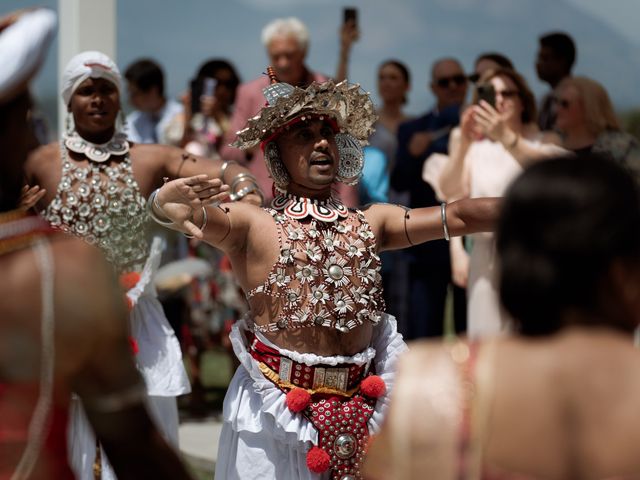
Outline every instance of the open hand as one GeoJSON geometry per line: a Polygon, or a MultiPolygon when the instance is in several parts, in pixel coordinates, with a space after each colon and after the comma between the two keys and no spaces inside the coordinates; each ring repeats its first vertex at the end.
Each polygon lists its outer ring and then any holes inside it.
{"type": "Polygon", "coordinates": [[[192,177],[176,179],[165,184],[158,192],[156,196],[156,202],[161,211],[155,212],[166,217],[182,230],[198,238],[202,238],[203,232],[194,223],[193,214],[204,205],[223,201],[228,197],[229,186],[224,184],[217,178],[210,179],[205,173],[192,177]]]}
{"type": "Polygon", "coordinates": [[[32,187],[28,185],[24,185],[21,190],[19,209],[23,211],[26,211],[36,206],[39,200],[43,198],[46,194],[46,190],[40,188],[40,186],[36,185],[32,187]]]}

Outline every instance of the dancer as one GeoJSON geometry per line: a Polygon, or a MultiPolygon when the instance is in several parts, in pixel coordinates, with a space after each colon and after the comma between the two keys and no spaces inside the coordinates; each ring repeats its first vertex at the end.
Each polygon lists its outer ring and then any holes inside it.
{"type": "Polygon", "coordinates": [[[72,389],[81,398],[92,426],[101,438],[104,448],[121,480],[147,478],[188,479],[188,475],[175,454],[156,430],[144,406],[146,395],[142,379],[135,367],[127,339],[126,310],[112,272],[99,250],[73,237],[54,232],[44,220],[19,209],[21,182],[31,134],[27,114],[31,106],[27,84],[43,61],[56,27],[55,13],[44,9],[15,12],[0,19],[0,63],[3,67],[0,77],[0,148],[3,154],[0,164],[0,267],[4,280],[0,298],[0,479],[75,479],[68,463],[66,445],[66,429],[72,389]]]}
{"type": "Polygon", "coordinates": [[[206,206],[198,200],[185,202],[187,192],[195,197],[192,178],[170,182],[158,191],[151,205],[155,215],[174,222],[172,227],[197,236],[227,252],[250,306],[250,315],[235,325],[230,337],[241,364],[232,381],[224,403],[224,422],[215,476],[227,479],[270,478],[305,479],[357,477],[367,437],[379,427],[393,379],[392,369],[398,354],[406,349],[393,318],[384,313],[379,251],[404,247],[432,239],[491,228],[498,211],[495,199],[466,200],[446,206],[413,210],[391,205],[374,205],[364,211],[347,209],[332,193],[337,182],[356,183],[363,169],[362,143],[367,140],[376,117],[370,98],[357,86],[329,81],[302,89],[278,82],[264,90],[269,104],[238,133],[238,148],[263,147],[268,168],[279,193],[268,209],[242,204],[206,206]]]}
{"type": "MultiPolygon", "coordinates": [[[[206,172],[231,184],[230,197],[260,202],[255,180],[241,167],[187,154],[182,150],[170,146],[130,144],[122,130],[120,101],[121,77],[117,67],[110,58],[100,52],[84,52],[73,57],[65,69],[62,82],[62,97],[69,110],[67,129],[60,143],[53,143],[36,150],[27,162],[26,171],[28,182],[43,187],[47,194],[39,203],[45,217],[55,227],[76,235],[101,248],[121,278],[131,310],[130,329],[139,349],[136,360],[146,382],[151,412],[171,445],[177,446],[178,415],[175,397],[189,392],[189,385],[178,342],[157,299],[152,280],[160,259],[162,242],[159,238],[149,239],[150,220],[145,211],[146,199],[152,190],[162,184],[163,179],[206,172]]],[[[70,440],[74,470],[80,478],[92,478],[96,449],[92,433],[79,410],[74,410],[70,440]]],[[[216,178],[198,195],[229,194],[228,187],[221,188],[222,181],[216,178]]],[[[107,466],[103,468],[103,478],[110,478],[111,474],[107,466]]]]}

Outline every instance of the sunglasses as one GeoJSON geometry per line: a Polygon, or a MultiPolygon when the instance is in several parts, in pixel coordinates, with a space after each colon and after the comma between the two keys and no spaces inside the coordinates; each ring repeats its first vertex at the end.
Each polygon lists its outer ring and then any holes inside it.
{"type": "Polygon", "coordinates": [[[554,97],[553,100],[556,105],[564,109],[568,109],[569,108],[571,104],[569,100],[554,97]]]}
{"type": "Polygon", "coordinates": [[[436,85],[441,88],[448,88],[452,83],[456,87],[466,84],[467,78],[462,74],[458,74],[453,76],[447,77],[443,77],[434,81],[436,85]]]}
{"type": "Polygon", "coordinates": [[[506,99],[513,98],[519,96],[519,91],[515,90],[498,90],[495,92],[497,97],[499,95],[506,99]]]}

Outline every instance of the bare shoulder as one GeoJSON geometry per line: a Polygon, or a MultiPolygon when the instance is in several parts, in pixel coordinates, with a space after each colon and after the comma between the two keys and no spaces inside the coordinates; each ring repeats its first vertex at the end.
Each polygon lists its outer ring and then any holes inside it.
{"type": "Polygon", "coordinates": [[[367,205],[361,209],[368,223],[374,228],[380,228],[388,218],[392,218],[395,216],[401,218],[409,208],[399,204],[383,203],[375,203],[367,205]]]}
{"type": "Polygon", "coordinates": [[[399,372],[409,381],[418,381],[429,373],[431,374],[444,369],[448,370],[455,366],[454,357],[463,360],[468,353],[468,345],[462,341],[453,343],[437,340],[418,340],[408,344],[409,349],[401,358],[399,365],[399,372]]]}
{"type": "Polygon", "coordinates": [[[409,210],[409,207],[404,206],[399,204],[387,203],[374,203],[363,206],[360,210],[362,210],[364,214],[367,219],[382,215],[395,214],[409,210]]]}
{"type": "Polygon", "coordinates": [[[238,221],[245,225],[252,230],[259,231],[263,229],[268,225],[274,223],[270,213],[262,207],[246,202],[228,202],[220,205],[219,208],[226,213],[231,215],[234,221],[238,221]]]}
{"type": "Polygon", "coordinates": [[[143,159],[164,158],[162,159],[171,158],[179,158],[182,154],[186,154],[185,151],[177,147],[168,145],[150,144],[144,144],[136,143],[131,146],[131,155],[134,160],[143,159]]]}
{"type": "Polygon", "coordinates": [[[25,165],[25,169],[28,173],[32,173],[42,168],[46,168],[48,165],[52,165],[57,158],[59,158],[60,146],[59,142],[52,142],[48,144],[40,146],[31,152],[28,156],[25,165]]]}

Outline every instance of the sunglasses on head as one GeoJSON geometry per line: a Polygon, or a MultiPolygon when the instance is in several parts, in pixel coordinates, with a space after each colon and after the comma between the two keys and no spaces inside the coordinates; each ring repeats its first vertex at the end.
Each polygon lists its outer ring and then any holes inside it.
{"type": "Polygon", "coordinates": [[[463,74],[459,74],[448,77],[443,77],[435,80],[436,85],[441,88],[447,88],[452,84],[455,86],[460,86],[466,83],[467,79],[463,74]]]}

